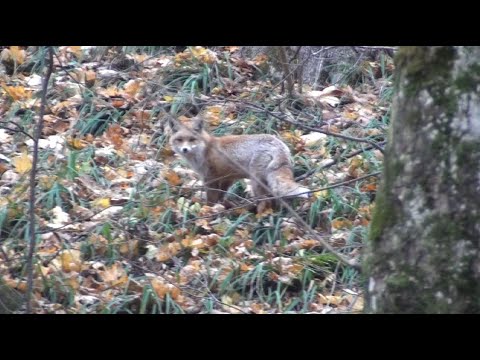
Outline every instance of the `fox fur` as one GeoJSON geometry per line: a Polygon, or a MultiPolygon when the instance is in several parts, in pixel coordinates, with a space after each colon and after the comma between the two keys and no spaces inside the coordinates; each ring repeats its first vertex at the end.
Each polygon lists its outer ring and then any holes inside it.
{"type": "MultiPolygon", "coordinates": [[[[274,136],[266,134],[250,135],[233,135],[218,137],[212,136],[204,130],[202,117],[192,118],[189,123],[183,124],[173,119],[169,119],[169,124],[172,131],[169,141],[172,148],[176,153],[182,156],[201,177],[206,187],[207,202],[209,205],[219,202],[230,186],[237,180],[246,178],[250,179],[254,197],[307,197],[308,188],[302,187],[294,181],[291,158],[289,149],[281,140],[274,136]]],[[[270,201],[261,201],[257,206],[257,212],[261,213],[268,207],[272,205],[270,201]]]]}

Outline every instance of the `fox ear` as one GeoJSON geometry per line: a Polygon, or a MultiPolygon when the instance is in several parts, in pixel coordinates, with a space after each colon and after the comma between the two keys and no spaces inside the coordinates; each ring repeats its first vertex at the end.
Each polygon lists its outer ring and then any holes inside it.
{"type": "Polygon", "coordinates": [[[179,127],[178,120],[174,119],[173,117],[169,116],[168,119],[168,124],[171,129],[173,132],[177,132],[179,129],[179,127]]]}
{"type": "Polygon", "coordinates": [[[203,129],[203,127],[204,121],[202,117],[196,116],[198,117],[193,118],[192,121],[192,129],[197,132],[201,132],[203,129]]]}

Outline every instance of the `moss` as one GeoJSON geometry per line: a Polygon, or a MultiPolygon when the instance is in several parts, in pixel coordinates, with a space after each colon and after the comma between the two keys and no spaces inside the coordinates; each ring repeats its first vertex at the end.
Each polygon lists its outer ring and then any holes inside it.
{"type": "Polygon", "coordinates": [[[452,78],[453,74],[452,70],[457,54],[454,47],[406,47],[400,49],[396,57],[397,67],[401,69],[399,72],[396,84],[397,90],[400,85],[399,78],[404,78],[408,81],[403,89],[408,97],[416,98],[421,90],[425,90],[433,97],[435,104],[444,110],[448,109],[447,114],[453,115],[457,108],[457,97],[447,94],[445,90],[451,86],[453,82],[452,78]]]}
{"type": "Polygon", "coordinates": [[[433,49],[428,47],[407,47],[399,49],[396,59],[398,66],[401,67],[401,74],[409,80],[409,90],[417,91],[423,88],[442,88],[442,86],[450,77],[454,61],[457,55],[454,47],[434,47],[433,49]]]}
{"type": "Polygon", "coordinates": [[[394,214],[391,208],[388,212],[386,208],[387,203],[385,200],[386,197],[384,189],[382,188],[377,195],[375,207],[372,220],[370,225],[369,236],[369,240],[372,242],[380,241],[379,240],[383,230],[387,224],[394,222],[394,214]]]}
{"type": "Polygon", "coordinates": [[[480,64],[475,63],[467,67],[467,69],[462,71],[455,80],[454,84],[458,90],[462,93],[468,93],[472,92],[476,94],[478,86],[480,82],[480,64]]]}
{"type": "Polygon", "coordinates": [[[402,162],[392,156],[389,156],[389,160],[385,164],[386,167],[384,173],[384,182],[377,194],[374,212],[369,231],[369,239],[372,243],[378,241],[384,229],[390,225],[395,223],[396,219],[395,210],[393,204],[395,202],[388,198],[389,194],[388,192],[392,187],[393,181],[402,171],[404,166],[403,166],[402,162]]]}
{"type": "Polygon", "coordinates": [[[456,148],[456,152],[458,165],[459,168],[469,169],[467,170],[471,171],[474,169],[478,169],[480,166],[478,161],[480,157],[480,141],[466,141],[464,140],[459,142],[456,148]]]}
{"type": "Polygon", "coordinates": [[[447,313],[480,312],[479,260],[478,225],[480,221],[477,198],[478,175],[480,171],[480,140],[471,141],[462,133],[463,129],[459,122],[466,122],[473,112],[465,114],[465,97],[461,98],[461,94],[477,92],[480,84],[480,63],[477,58],[480,50],[448,47],[422,48],[401,48],[397,57],[397,88],[401,89],[401,97],[397,97],[395,116],[389,131],[389,144],[385,158],[384,182],[377,195],[376,207],[370,227],[368,246],[364,261],[365,277],[374,279],[377,284],[375,290],[377,312],[402,313],[447,313]],[[395,195],[401,185],[404,202],[399,202],[395,195]],[[433,103],[424,103],[423,93],[433,99],[433,103]],[[457,52],[462,56],[456,64],[457,52]],[[409,166],[407,178],[405,172],[407,163],[409,166]],[[416,216],[415,221],[405,218],[416,216]],[[403,208],[412,205],[414,209],[403,208]]]}
{"type": "Polygon", "coordinates": [[[0,314],[6,314],[11,313],[17,310],[22,306],[23,302],[22,296],[15,290],[9,287],[5,284],[0,277],[0,314]]]}

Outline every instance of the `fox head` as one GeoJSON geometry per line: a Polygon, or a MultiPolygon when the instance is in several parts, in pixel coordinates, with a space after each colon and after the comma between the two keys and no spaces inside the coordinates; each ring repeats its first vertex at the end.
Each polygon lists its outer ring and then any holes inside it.
{"type": "Polygon", "coordinates": [[[189,123],[180,123],[178,120],[170,118],[169,121],[169,125],[172,131],[170,138],[170,144],[175,152],[186,157],[190,156],[193,154],[202,152],[205,148],[205,132],[203,129],[203,118],[197,117],[189,121],[189,123]]]}

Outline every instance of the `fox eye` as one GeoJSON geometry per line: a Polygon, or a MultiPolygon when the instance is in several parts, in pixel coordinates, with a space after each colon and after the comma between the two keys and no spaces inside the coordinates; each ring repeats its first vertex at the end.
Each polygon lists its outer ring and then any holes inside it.
{"type": "Polygon", "coordinates": [[[174,140],[177,142],[181,142],[184,140],[180,138],[178,138],[174,140]]]}
{"type": "Polygon", "coordinates": [[[194,142],[196,139],[192,137],[190,138],[189,139],[190,142],[194,142]]]}

